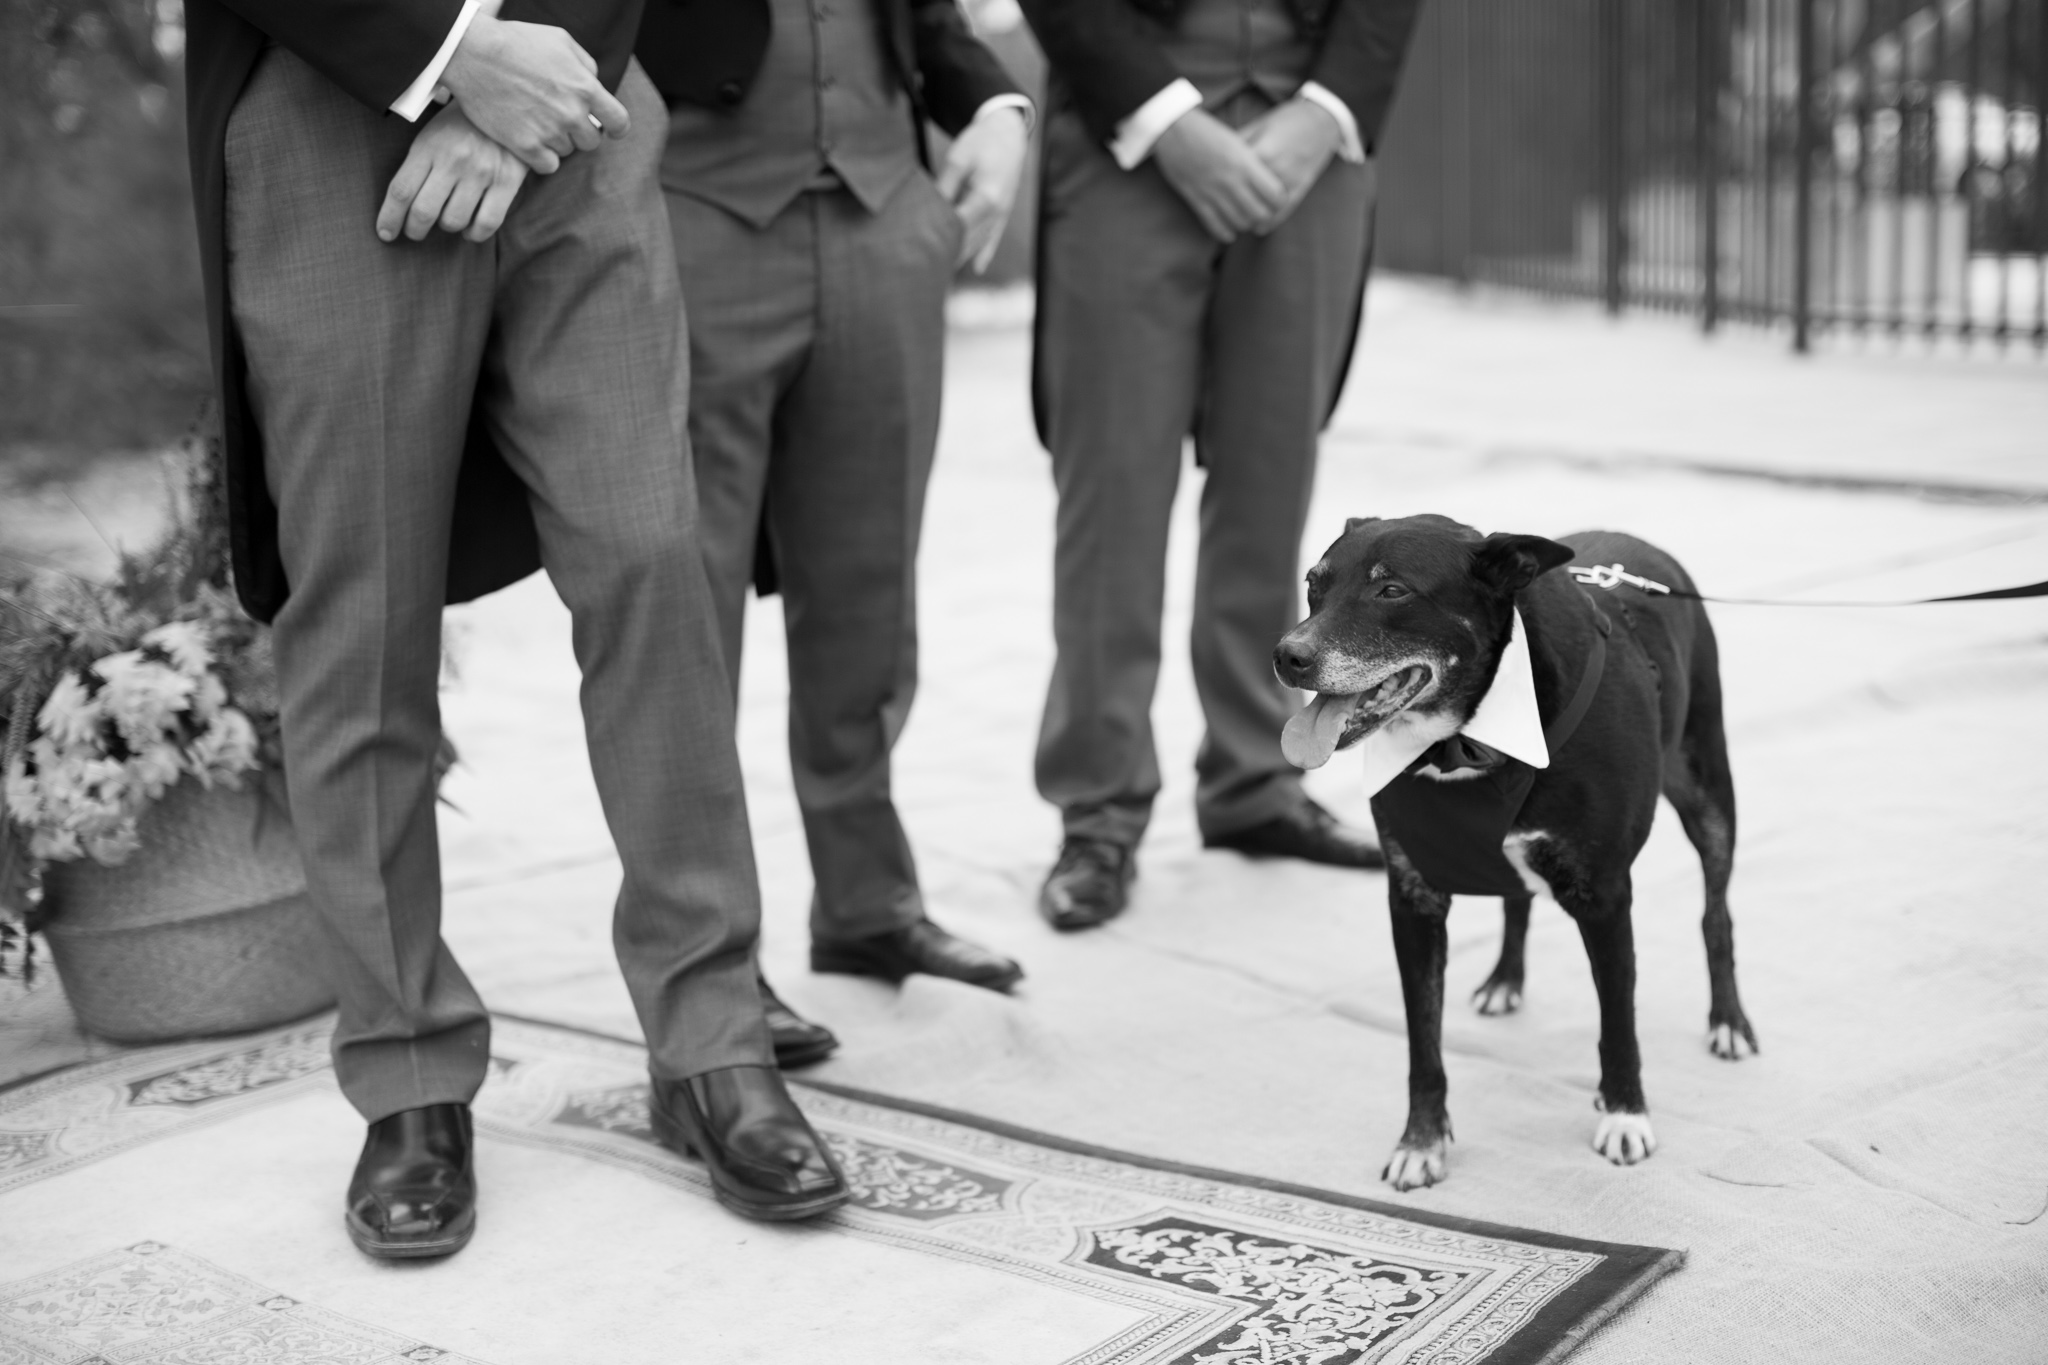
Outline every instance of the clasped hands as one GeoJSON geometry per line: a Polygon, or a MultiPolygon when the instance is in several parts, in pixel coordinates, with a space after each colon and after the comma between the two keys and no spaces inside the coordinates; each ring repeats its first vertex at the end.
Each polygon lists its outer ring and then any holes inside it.
{"type": "MultiPolygon", "coordinates": [[[[623,137],[630,127],[627,111],[597,80],[597,64],[563,29],[498,20],[492,3],[475,17],[442,75],[453,101],[422,126],[388,189],[375,223],[381,240],[423,240],[436,226],[480,244],[498,231],[528,173],[552,174],[572,151],[595,149],[602,137],[623,137]]],[[[1014,202],[1028,143],[1028,121],[1022,110],[996,108],[980,115],[953,140],[937,186],[964,223],[959,263],[986,269],[1014,202]]]]}
{"type": "Polygon", "coordinates": [[[596,62],[563,28],[497,19],[490,3],[472,21],[441,77],[453,100],[423,125],[388,189],[375,223],[382,240],[424,239],[435,226],[481,243],[497,232],[528,173],[552,174],[570,153],[595,149],[604,138],[624,137],[631,123],[627,110],[598,80],[596,62]]]}
{"type": "Polygon", "coordinates": [[[1316,182],[1339,147],[1341,132],[1330,112],[1298,96],[1272,108],[1238,131],[1203,110],[1195,109],[1175,121],[1156,141],[1152,154],[1164,176],[1215,240],[1228,244],[1244,233],[1268,234],[1288,218],[1316,182]]]}

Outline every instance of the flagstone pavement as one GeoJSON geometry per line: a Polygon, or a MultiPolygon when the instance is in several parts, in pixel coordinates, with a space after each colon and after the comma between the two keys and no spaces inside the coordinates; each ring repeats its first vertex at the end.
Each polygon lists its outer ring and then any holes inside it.
{"type": "MultiPolygon", "coordinates": [[[[740,731],[767,912],[763,959],[788,999],[839,1030],[845,1045],[816,1075],[1119,1147],[1560,1233],[1686,1248],[1690,1261],[1583,1346],[1579,1361],[2042,1361],[2048,1351],[2048,621],[2043,600],[1900,608],[1717,608],[1742,823],[1732,900],[1743,992],[1764,1051],[1735,1065],[1707,1054],[1698,867],[1667,811],[1637,866],[1638,1019],[1660,1151],[1644,1166],[1615,1169],[1593,1154],[1596,1011],[1577,935],[1554,905],[1537,906],[1525,1005],[1509,1018],[1479,1018],[1463,1001],[1489,968],[1500,921],[1494,902],[1462,898],[1454,911],[1445,1035],[1456,1141],[1446,1185],[1396,1196],[1376,1179],[1404,1118],[1405,1034],[1380,877],[1201,851],[1190,808],[1199,717],[1185,655],[1198,472],[1190,468],[1177,509],[1158,728],[1166,779],[1127,916],[1100,931],[1059,937],[1031,908],[1059,828],[1031,787],[1032,742],[1049,667],[1052,488],[1029,422],[1027,301],[979,298],[959,308],[922,562],[923,687],[899,752],[896,783],[935,918],[1022,959],[1030,977],[1009,999],[919,977],[900,988],[806,971],[809,873],[786,765],[779,603],[755,603],[748,626],[740,731]]],[[[1795,359],[1781,336],[1738,330],[1705,340],[1684,322],[1380,278],[1351,382],[1327,440],[1303,561],[1311,561],[1351,515],[1444,512],[1489,530],[1629,529],[1673,550],[1709,593],[1858,600],[1934,595],[2048,578],[2048,362],[1836,343],[1795,359]]],[[[451,613],[456,668],[446,721],[463,753],[444,820],[448,936],[494,1008],[631,1035],[636,1026],[611,958],[607,917],[618,874],[582,752],[565,614],[542,579],[451,613]]],[[[0,1078],[89,1052],[51,991],[0,987],[0,1078]]],[[[1351,819],[1369,820],[1355,762],[1337,761],[1309,786],[1351,819]]]]}

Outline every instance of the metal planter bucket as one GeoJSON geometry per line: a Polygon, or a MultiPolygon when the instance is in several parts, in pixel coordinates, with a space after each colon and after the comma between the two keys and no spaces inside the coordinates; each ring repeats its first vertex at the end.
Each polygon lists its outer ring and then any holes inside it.
{"type": "Polygon", "coordinates": [[[288,815],[282,802],[266,795],[259,781],[241,791],[207,790],[188,780],[170,789],[140,820],[141,848],[122,866],[104,867],[87,860],[50,865],[44,887],[54,915],[44,931],[55,967],[79,1022],[92,1034],[118,1042],[151,1042],[251,1030],[296,1019],[331,1006],[336,998],[324,968],[328,939],[309,901],[288,815]]]}

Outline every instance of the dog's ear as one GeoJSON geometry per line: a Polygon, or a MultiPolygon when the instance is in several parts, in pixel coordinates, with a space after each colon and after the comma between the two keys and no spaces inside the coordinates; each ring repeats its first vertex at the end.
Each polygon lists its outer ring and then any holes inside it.
{"type": "Polygon", "coordinates": [[[1518,592],[1540,574],[1569,562],[1576,552],[1570,547],[1542,537],[1523,534],[1495,533],[1487,536],[1474,550],[1472,564],[1474,576],[1505,596],[1518,592]]]}
{"type": "Polygon", "coordinates": [[[1348,533],[1366,525],[1379,521],[1379,517],[1351,517],[1346,520],[1344,532],[1348,533]]]}

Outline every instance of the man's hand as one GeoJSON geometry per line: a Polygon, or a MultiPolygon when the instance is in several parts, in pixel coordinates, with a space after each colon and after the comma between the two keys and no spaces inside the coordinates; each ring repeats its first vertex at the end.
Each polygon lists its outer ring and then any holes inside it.
{"type": "Polygon", "coordinates": [[[401,230],[413,241],[423,240],[436,225],[478,243],[488,240],[500,228],[528,171],[519,159],[478,130],[460,107],[450,106],[437,113],[417,135],[388,189],[376,221],[377,235],[386,242],[395,241],[401,230]]]}
{"type": "Polygon", "coordinates": [[[999,242],[1014,203],[1028,144],[1028,124],[1023,110],[1011,107],[988,110],[974,119],[952,143],[936,184],[942,196],[952,203],[965,227],[957,266],[971,261],[977,274],[985,271],[999,242]]]}
{"type": "Polygon", "coordinates": [[[1275,172],[1236,132],[1203,110],[1195,109],[1174,122],[1155,143],[1152,154],[1165,177],[1215,239],[1227,245],[1244,232],[1260,229],[1286,202],[1286,187],[1275,172]]]}
{"type": "Polygon", "coordinates": [[[1342,133],[1335,119],[1323,108],[1298,96],[1274,107],[1243,128],[1244,141],[1271,169],[1286,190],[1283,203],[1255,230],[1263,235],[1279,227],[1309,193],[1338,149],[1342,133]]]}
{"type": "Polygon", "coordinates": [[[538,174],[551,174],[572,151],[594,149],[603,137],[624,137],[630,125],[627,109],[598,82],[596,63],[563,28],[500,19],[480,12],[473,20],[443,72],[442,80],[475,128],[538,174]]]}

